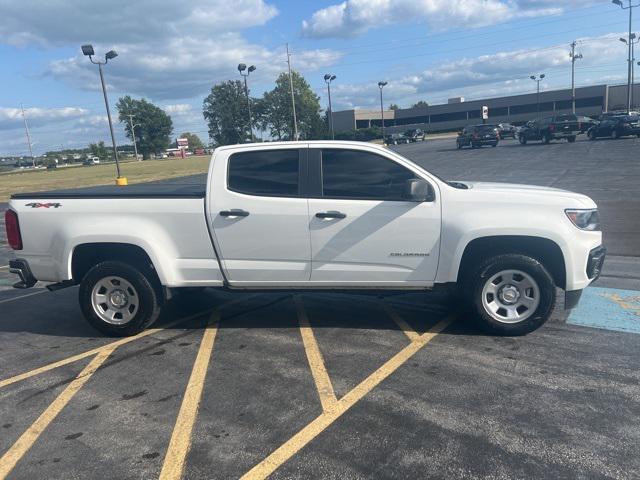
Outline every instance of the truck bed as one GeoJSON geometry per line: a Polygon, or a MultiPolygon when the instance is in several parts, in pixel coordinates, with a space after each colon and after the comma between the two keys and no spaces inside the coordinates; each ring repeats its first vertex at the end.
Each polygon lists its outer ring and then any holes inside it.
{"type": "Polygon", "coordinates": [[[179,183],[146,183],[124,186],[108,185],[82,188],[37,192],[12,194],[11,199],[85,199],[114,198],[204,198],[206,191],[206,184],[204,183],[191,183],[187,184],[179,183]]]}

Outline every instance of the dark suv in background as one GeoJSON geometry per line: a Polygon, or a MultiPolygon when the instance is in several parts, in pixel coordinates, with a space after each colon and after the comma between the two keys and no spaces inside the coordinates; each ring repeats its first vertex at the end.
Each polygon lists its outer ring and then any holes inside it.
{"type": "Polygon", "coordinates": [[[615,139],[625,136],[632,136],[634,135],[640,137],[640,117],[637,115],[620,115],[618,116],[607,116],[590,128],[587,133],[589,139],[594,140],[599,137],[611,137],[615,139]]]}
{"type": "Polygon", "coordinates": [[[498,131],[498,127],[495,125],[480,124],[482,125],[473,125],[465,127],[458,135],[456,142],[457,148],[460,149],[465,146],[470,146],[473,148],[478,148],[484,145],[490,145],[495,148],[498,145],[500,138],[498,131]]]}
{"type": "Polygon", "coordinates": [[[529,121],[519,130],[518,136],[520,143],[524,145],[529,141],[541,141],[546,144],[550,143],[553,140],[565,139],[569,142],[574,142],[577,135],[581,133],[581,126],[576,116],[572,114],[564,114],[546,118],[529,121]]]}

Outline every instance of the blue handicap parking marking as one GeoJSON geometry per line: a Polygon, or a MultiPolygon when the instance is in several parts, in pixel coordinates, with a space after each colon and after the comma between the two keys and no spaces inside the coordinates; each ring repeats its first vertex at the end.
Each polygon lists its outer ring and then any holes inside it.
{"type": "Polygon", "coordinates": [[[567,322],[571,324],[618,331],[640,333],[640,291],[594,287],[590,287],[584,290],[580,303],[570,314],[567,322]]]}

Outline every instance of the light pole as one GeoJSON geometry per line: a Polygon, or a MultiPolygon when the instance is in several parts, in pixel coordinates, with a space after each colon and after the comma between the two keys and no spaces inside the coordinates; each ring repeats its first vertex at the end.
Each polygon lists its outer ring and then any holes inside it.
{"type": "Polygon", "coordinates": [[[628,41],[626,42],[628,45],[628,80],[627,103],[627,112],[629,113],[631,110],[631,102],[632,94],[631,90],[632,66],[632,49],[633,45],[632,40],[636,36],[632,37],[632,14],[633,8],[640,6],[640,3],[636,4],[632,4],[632,0],[628,0],[628,6],[625,7],[622,0],[612,0],[612,3],[618,5],[621,9],[625,10],[629,10],[629,20],[628,41]]]}
{"type": "Polygon", "coordinates": [[[572,113],[575,114],[576,112],[576,107],[575,84],[575,62],[577,59],[581,59],[584,57],[581,53],[576,55],[575,52],[576,43],[574,40],[571,44],[571,49],[570,56],[572,64],[572,74],[571,78],[572,86],[572,113]]]}
{"type": "Polygon", "coordinates": [[[381,113],[382,135],[382,141],[384,145],[385,139],[385,131],[384,118],[383,97],[383,88],[387,85],[387,81],[381,81],[377,83],[380,91],[380,103],[381,113]]]}
{"type": "Polygon", "coordinates": [[[247,79],[250,73],[256,70],[256,66],[252,65],[247,68],[246,64],[240,63],[237,68],[240,74],[244,79],[244,86],[247,103],[248,113],[248,124],[250,132],[251,141],[253,141],[253,133],[252,120],[250,100],[248,92],[247,79]]]}
{"type": "Polygon", "coordinates": [[[540,82],[545,78],[545,74],[541,74],[537,77],[534,75],[530,76],[530,80],[531,79],[536,82],[537,86],[537,113],[538,119],[540,116],[540,82]]]}
{"type": "MultiPolygon", "coordinates": [[[[629,63],[631,66],[631,73],[630,82],[628,86],[629,93],[628,106],[628,114],[634,106],[634,75],[635,67],[634,69],[635,53],[635,44],[640,43],[640,38],[636,38],[636,33],[631,33],[630,37],[631,54],[629,63]]],[[[630,43],[626,38],[619,38],[620,41],[626,45],[630,43]]]]}
{"type": "Polygon", "coordinates": [[[334,131],[332,115],[331,91],[330,86],[331,82],[336,79],[336,75],[329,74],[325,74],[324,79],[327,85],[328,94],[329,110],[328,112],[329,124],[331,135],[331,139],[333,140],[335,139],[334,135],[334,131]]]}
{"type": "Polygon", "coordinates": [[[98,65],[100,77],[107,114],[116,166],[117,173],[116,184],[119,185],[127,185],[127,178],[121,176],[117,149],[113,127],[108,100],[102,67],[107,64],[109,60],[117,57],[117,51],[111,50],[105,54],[105,60],[102,62],[93,60],[94,50],[91,44],[81,46],[82,53],[90,59],[91,63],[98,65]]]}

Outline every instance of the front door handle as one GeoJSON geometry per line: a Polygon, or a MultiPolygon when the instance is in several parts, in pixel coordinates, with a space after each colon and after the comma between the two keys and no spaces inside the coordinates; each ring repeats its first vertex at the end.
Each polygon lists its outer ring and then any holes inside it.
{"type": "Polygon", "coordinates": [[[230,210],[224,210],[219,212],[219,214],[223,217],[245,217],[249,216],[249,212],[241,209],[232,209],[230,210]]]}
{"type": "Polygon", "coordinates": [[[346,218],[346,214],[338,211],[327,211],[325,212],[319,212],[315,214],[316,217],[322,219],[342,219],[346,218]]]}

